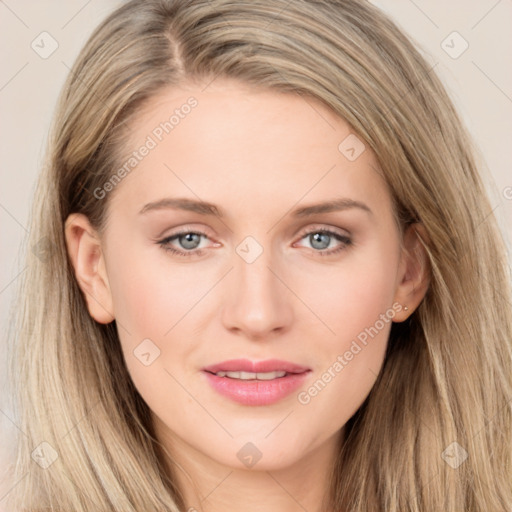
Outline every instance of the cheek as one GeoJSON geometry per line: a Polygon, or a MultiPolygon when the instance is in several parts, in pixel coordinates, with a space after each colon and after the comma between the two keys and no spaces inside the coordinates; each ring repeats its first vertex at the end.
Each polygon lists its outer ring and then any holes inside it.
{"type": "Polygon", "coordinates": [[[162,339],[198,302],[211,285],[209,280],[195,272],[183,271],[183,267],[172,262],[163,250],[157,248],[150,251],[132,251],[129,256],[120,256],[114,260],[116,264],[109,272],[109,279],[117,322],[126,328],[125,330],[139,337],[162,339]]]}
{"type": "Polygon", "coordinates": [[[361,247],[354,247],[344,255],[343,259],[333,265],[317,264],[314,270],[303,268],[295,269],[296,277],[294,290],[323,322],[328,329],[324,329],[325,339],[337,340],[342,344],[355,337],[363,330],[373,325],[392,305],[396,289],[396,271],[398,263],[398,251],[376,240],[361,247]]]}
{"type": "Polygon", "coordinates": [[[184,271],[183,266],[172,261],[163,250],[153,251],[133,249],[124,253],[111,254],[110,261],[116,261],[109,270],[109,280],[113,301],[118,334],[128,370],[136,387],[149,405],[157,405],[162,398],[162,385],[175,386],[174,381],[167,371],[174,373],[173,363],[186,359],[194,348],[191,332],[203,311],[201,301],[212,285],[211,272],[184,271]]]}

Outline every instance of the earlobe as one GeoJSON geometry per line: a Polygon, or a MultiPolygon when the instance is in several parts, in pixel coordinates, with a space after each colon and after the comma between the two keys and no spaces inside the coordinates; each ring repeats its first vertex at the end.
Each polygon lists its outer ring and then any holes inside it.
{"type": "Polygon", "coordinates": [[[107,324],[114,320],[114,315],[112,297],[109,285],[105,262],[100,239],[96,231],[91,225],[88,219],[84,214],[70,214],[65,223],[65,233],[67,249],[72,263],[78,284],[84,295],[90,315],[99,323],[107,324]]]}
{"type": "Polygon", "coordinates": [[[399,322],[405,321],[414,311],[420,304],[427,292],[430,283],[431,269],[427,252],[424,246],[428,244],[428,236],[423,225],[418,222],[409,226],[406,230],[403,237],[403,245],[397,287],[394,301],[402,305],[402,310],[395,316],[394,321],[399,322]]]}

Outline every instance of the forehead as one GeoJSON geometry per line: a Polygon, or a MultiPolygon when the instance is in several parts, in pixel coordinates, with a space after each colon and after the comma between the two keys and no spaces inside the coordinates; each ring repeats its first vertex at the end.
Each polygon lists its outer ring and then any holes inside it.
{"type": "Polygon", "coordinates": [[[351,199],[389,200],[385,183],[380,174],[375,154],[355,135],[347,123],[315,98],[302,95],[255,88],[235,81],[217,80],[207,87],[192,84],[165,89],[149,100],[136,118],[132,119],[130,135],[120,167],[125,168],[121,182],[116,185],[113,201],[132,202],[134,207],[171,195],[222,203],[261,214],[261,206],[286,208],[301,201],[308,203],[328,197],[354,195],[351,199]]]}

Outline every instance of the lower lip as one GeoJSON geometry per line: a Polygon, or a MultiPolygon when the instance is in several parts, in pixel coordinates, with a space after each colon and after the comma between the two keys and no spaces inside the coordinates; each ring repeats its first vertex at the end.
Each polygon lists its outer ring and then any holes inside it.
{"type": "Polygon", "coordinates": [[[209,383],[218,393],[244,405],[269,405],[275,403],[289,395],[299,388],[303,383],[310,371],[294,374],[289,374],[284,377],[268,380],[248,380],[234,379],[226,377],[219,377],[214,374],[208,372],[204,372],[207,377],[209,383]]]}

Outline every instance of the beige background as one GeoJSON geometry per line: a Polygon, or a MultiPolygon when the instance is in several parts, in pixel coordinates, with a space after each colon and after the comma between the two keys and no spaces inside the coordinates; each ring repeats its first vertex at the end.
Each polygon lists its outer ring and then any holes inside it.
{"type": "MultiPolygon", "coordinates": [[[[28,210],[50,120],[58,92],[79,50],[94,27],[120,2],[92,0],[54,1],[0,0],[0,39],[2,47],[0,74],[1,143],[0,226],[0,332],[5,333],[15,282],[23,269],[18,262],[18,247],[26,232],[28,210]],[[45,38],[45,49],[51,48],[49,36],[39,36],[44,31],[48,32],[59,46],[48,58],[43,58],[30,47],[45,38]]],[[[512,182],[511,159],[512,126],[512,69],[511,62],[512,36],[512,0],[434,0],[382,0],[374,2],[390,14],[395,21],[422,46],[428,60],[443,80],[476,141],[489,170],[484,171],[494,209],[510,247],[512,211],[512,182]],[[457,58],[452,58],[444,49],[456,56],[467,43],[469,48],[457,58]],[[455,30],[461,36],[451,35],[455,30]]],[[[16,431],[5,385],[5,344],[2,337],[0,345],[0,459],[0,474],[2,457],[8,454],[11,446],[10,437],[16,431]]],[[[0,489],[0,510],[2,498],[9,489],[0,489]]]]}

